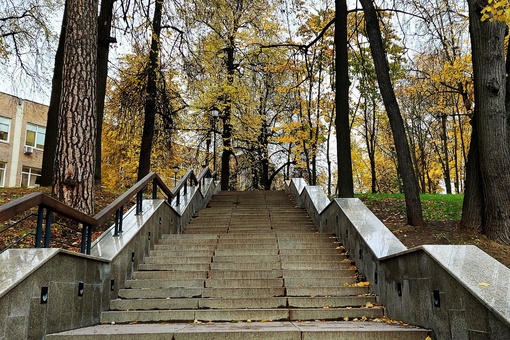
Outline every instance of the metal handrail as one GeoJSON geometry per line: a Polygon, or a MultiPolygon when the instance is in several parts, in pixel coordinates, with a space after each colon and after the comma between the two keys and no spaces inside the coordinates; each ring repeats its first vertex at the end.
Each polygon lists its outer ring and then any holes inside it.
{"type": "Polygon", "coordinates": [[[35,207],[39,207],[37,221],[36,239],[35,247],[40,247],[42,239],[44,237],[44,247],[49,247],[50,235],[50,229],[52,222],[52,217],[53,213],[57,213],[74,221],[83,225],[82,233],[81,252],[83,253],[90,254],[92,229],[103,224],[111,217],[115,214],[115,228],[114,235],[117,236],[122,230],[122,218],[124,206],[132,201],[132,197],[136,197],[136,213],[140,215],[143,197],[143,193],[152,183],[152,198],[156,200],[159,188],[167,197],[167,201],[171,204],[172,200],[177,197],[177,205],[181,196],[180,192],[184,190],[184,196],[187,192],[188,181],[190,186],[197,185],[201,187],[205,180],[216,175],[207,167],[203,169],[197,178],[193,170],[188,170],[173,189],[169,189],[157,174],[153,172],[148,174],[127,191],[99,212],[92,217],[61,202],[48,195],[41,193],[32,193],[13,201],[8,202],[0,207],[0,222],[10,219],[19,214],[35,207]],[[46,228],[43,235],[42,225],[44,219],[46,219],[46,228]],[[46,209],[46,218],[43,217],[46,209]]]}

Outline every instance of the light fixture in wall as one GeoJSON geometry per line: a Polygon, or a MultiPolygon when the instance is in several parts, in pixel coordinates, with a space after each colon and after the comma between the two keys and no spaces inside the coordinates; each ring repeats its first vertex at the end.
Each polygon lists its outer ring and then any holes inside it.
{"type": "Polygon", "coordinates": [[[80,281],[78,283],[78,297],[83,297],[84,293],[84,282],[80,281]]]}
{"type": "Polygon", "coordinates": [[[49,291],[48,287],[44,286],[45,287],[41,287],[41,291],[40,302],[42,304],[46,304],[48,303],[49,295],[49,291]]]}
{"type": "Polygon", "coordinates": [[[438,307],[438,309],[441,305],[440,300],[440,294],[439,290],[433,290],[433,303],[434,307],[438,307]]]}

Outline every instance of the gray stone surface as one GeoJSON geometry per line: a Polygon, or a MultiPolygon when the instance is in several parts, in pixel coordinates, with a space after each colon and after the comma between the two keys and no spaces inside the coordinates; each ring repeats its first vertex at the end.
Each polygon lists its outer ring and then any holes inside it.
{"type": "Polygon", "coordinates": [[[141,324],[125,325],[103,325],[85,328],[49,335],[47,339],[71,340],[92,338],[97,339],[173,339],[177,340],[186,339],[237,339],[241,340],[270,339],[286,340],[319,339],[333,339],[362,340],[367,339],[408,340],[425,339],[429,331],[409,326],[401,326],[382,323],[366,322],[317,322],[313,321],[305,322],[273,321],[275,322],[200,323],[182,324],[153,324],[145,325],[141,324]]]}
{"type": "Polygon", "coordinates": [[[403,251],[407,249],[389,229],[358,199],[337,198],[335,200],[358,233],[364,240],[375,256],[382,258],[403,251]]]}

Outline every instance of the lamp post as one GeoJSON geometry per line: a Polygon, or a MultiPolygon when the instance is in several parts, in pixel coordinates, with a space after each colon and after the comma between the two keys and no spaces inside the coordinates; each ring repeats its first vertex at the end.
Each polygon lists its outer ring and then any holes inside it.
{"type": "Polygon", "coordinates": [[[211,112],[213,119],[213,171],[216,172],[216,121],[219,116],[220,110],[215,107],[214,106],[211,110],[211,112]]]}
{"type": "Polygon", "coordinates": [[[176,187],[177,179],[177,174],[179,170],[179,168],[176,164],[176,167],[175,165],[173,169],[174,171],[174,187],[176,187]]]}

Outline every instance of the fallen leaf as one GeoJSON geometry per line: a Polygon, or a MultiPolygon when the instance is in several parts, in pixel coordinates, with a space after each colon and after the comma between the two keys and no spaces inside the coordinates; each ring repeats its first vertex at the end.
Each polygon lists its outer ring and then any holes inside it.
{"type": "Polygon", "coordinates": [[[367,308],[372,308],[373,306],[374,305],[370,302],[367,302],[365,306],[367,308]]]}
{"type": "Polygon", "coordinates": [[[482,282],[478,284],[480,285],[479,286],[487,287],[491,285],[488,283],[482,282]]]}

